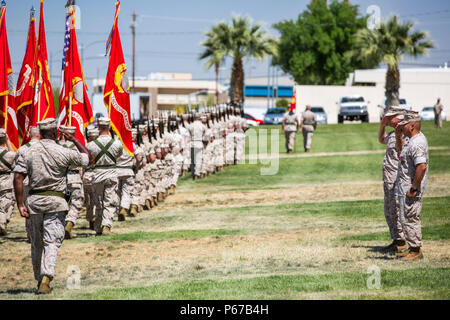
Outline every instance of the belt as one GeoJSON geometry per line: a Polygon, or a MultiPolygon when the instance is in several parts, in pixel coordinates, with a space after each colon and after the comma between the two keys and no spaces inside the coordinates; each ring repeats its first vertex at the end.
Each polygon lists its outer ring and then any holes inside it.
{"type": "Polygon", "coordinates": [[[40,190],[30,190],[28,195],[48,196],[52,196],[59,197],[65,199],[65,193],[63,192],[54,191],[40,190]]]}
{"type": "Polygon", "coordinates": [[[10,171],[8,172],[0,172],[0,176],[5,175],[9,175],[13,172],[10,171]]]}
{"type": "Polygon", "coordinates": [[[77,170],[70,170],[66,173],[71,174],[79,174],[79,171],[77,170]]]}
{"type": "Polygon", "coordinates": [[[134,167],[132,166],[118,166],[115,168],[122,169],[129,169],[134,170],[134,167]]]}

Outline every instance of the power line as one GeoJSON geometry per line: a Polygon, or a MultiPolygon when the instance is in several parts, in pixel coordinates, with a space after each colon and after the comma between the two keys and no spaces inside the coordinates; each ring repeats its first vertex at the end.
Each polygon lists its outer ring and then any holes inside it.
{"type": "Polygon", "coordinates": [[[149,15],[143,14],[145,15],[139,15],[139,17],[146,18],[158,19],[163,20],[179,21],[188,22],[204,22],[215,23],[218,21],[206,19],[201,19],[185,18],[175,17],[165,16],[149,15]]]}
{"type": "Polygon", "coordinates": [[[445,9],[441,10],[428,12],[417,13],[413,14],[401,15],[398,17],[410,17],[419,16],[434,15],[444,13],[450,13],[450,9],[445,9]]]}

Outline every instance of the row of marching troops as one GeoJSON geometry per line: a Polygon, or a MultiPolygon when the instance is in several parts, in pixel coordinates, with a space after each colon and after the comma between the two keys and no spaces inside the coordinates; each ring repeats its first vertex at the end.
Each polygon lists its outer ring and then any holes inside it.
{"type": "MultiPolygon", "coordinates": [[[[66,218],[65,239],[72,239],[72,230],[81,212],[86,210],[86,219],[90,224],[91,229],[97,231],[97,235],[110,234],[113,216],[117,213],[118,221],[126,221],[126,216],[135,217],[143,210],[150,210],[166,199],[167,195],[174,194],[179,176],[186,176],[190,171],[194,180],[204,178],[222,170],[228,166],[241,163],[243,159],[245,146],[245,132],[248,128],[247,122],[243,119],[239,108],[228,108],[223,111],[218,111],[177,115],[163,115],[134,125],[132,132],[134,145],[134,158],[127,152],[118,138],[110,128],[110,119],[100,118],[95,125],[86,127],[87,149],[98,151],[93,164],[84,170],[74,167],[67,170],[67,183],[70,200],[69,211],[66,218]]],[[[14,207],[14,197],[11,173],[19,155],[27,151],[31,145],[41,140],[38,126],[31,129],[31,141],[16,152],[10,147],[3,129],[0,134],[0,169],[0,236],[8,235],[6,229],[14,207]]],[[[63,133],[57,143],[68,149],[76,149],[74,143],[65,140],[63,133]]],[[[61,132],[75,134],[75,127],[59,127],[61,132]]]]}
{"type": "Polygon", "coordinates": [[[32,261],[35,278],[38,282],[38,293],[50,293],[49,283],[53,278],[59,249],[64,239],[70,239],[80,214],[84,209],[91,228],[99,236],[111,234],[114,217],[119,221],[125,221],[127,217],[136,217],[141,210],[149,210],[162,203],[169,194],[174,194],[179,176],[185,176],[190,171],[195,181],[222,170],[227,166],[242,163],[245,146],[245,132],[248,128],[239,108],[228,107],[224,110],[178,115],[164,115],[134,125],[132,132],[134,144],[134,155],[126,150],[120,139],[112,132],[110,118],[99,118],[95,125],[88,126],[85,133],[87,141],[86,147],[75,138],[75,127],[58,127],[55,119],[46,119],[30,129],[31,141],[14,152],[5,130],[0,128],[0,236],[7,236],[7,227],[16,201],[21,216],[25,218],[28,240],[31,244],[32,261]]]}

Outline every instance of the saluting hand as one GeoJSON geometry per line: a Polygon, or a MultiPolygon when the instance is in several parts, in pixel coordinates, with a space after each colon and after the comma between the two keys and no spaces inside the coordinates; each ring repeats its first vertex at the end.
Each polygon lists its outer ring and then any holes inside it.
{"type": "Polygon", "coordinates": [[[63,132],[64,136],[66,139],[67,140],[73,142],[75,142],[76,139],[75,136],[70,133],[66,132],[63,132]]]}

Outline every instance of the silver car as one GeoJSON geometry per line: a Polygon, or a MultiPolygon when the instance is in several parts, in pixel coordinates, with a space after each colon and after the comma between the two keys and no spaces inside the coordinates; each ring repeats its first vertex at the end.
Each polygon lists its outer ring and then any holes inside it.
{"type": "MultiPolygon", "coordinates": [[[[435,120],[434,107],[424,107],[420,113],[421,121],[433,121],[435,120]]],[[[446,121],[446,114],[445,110],[442,110],[441,115],[442,120],[445,121],[446,121]]]]}
{"type": "Polygon", "coordinates": [[[311,108],[311,111],[316,115],[316,119],[318,124],[327,124],[327,115],[323,107],[317,106],[315,106],[311,108]]]}

